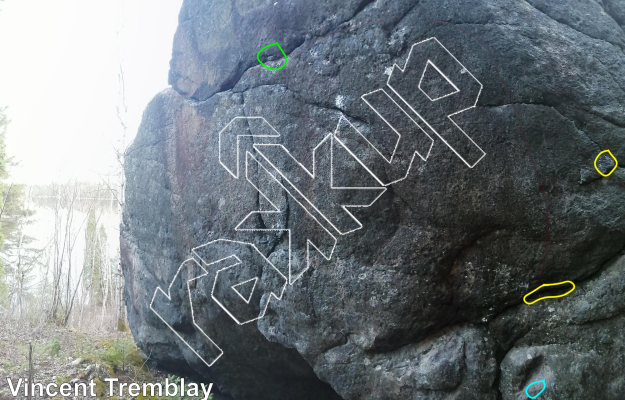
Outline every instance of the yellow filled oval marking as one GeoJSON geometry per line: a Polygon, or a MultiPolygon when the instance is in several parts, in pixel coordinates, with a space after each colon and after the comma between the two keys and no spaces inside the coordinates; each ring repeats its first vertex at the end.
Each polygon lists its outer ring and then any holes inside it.
{"type": "Polygon", "coordinates": [[[594,165],[596,169],[602,176],[607,177],[613,173],[616,169],[618,165],[618,161],[610,151],[611,150],[605,150],[601,152],[600,152],[595,159],[594,164],[594,165]],[[600,156],[606,152],[610,155],[615,162],[615,166],[614,167],[611,171],[606,174],[602,173],[597,166],[597,162],[600,156]]]}
{"type": "Polygon", "coordinates": [[[565,281],[561,282],[548,284],[543,284],[537,288],[527,294],[523,297],[523,301],[527,304],[530,305],[535,303],[541,300],[551,298],[557,298],[566,296],[575,290],[575,284],[571,281],[565,281]],[[560,284],[565,284],[568,283],[572,285],[572,289],[565,293],[565,294],[554,296],[549,296],[541,297],[531,302],[527,302],[526,298],[540,289],[544,287],[562,285],[560,284]]]}

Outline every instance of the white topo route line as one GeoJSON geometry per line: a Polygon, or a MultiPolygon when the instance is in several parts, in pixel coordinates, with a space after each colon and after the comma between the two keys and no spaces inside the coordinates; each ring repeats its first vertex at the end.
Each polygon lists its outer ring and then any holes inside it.
{"type": "Polygon", "coordinates": [[[315,251],[325,259],[330,261],[337,242],[336,234],[347,235],[364,226],[348,209],[352,207],[368,208],[383,195],[387,186],[407,178],[416,155],[424,162],[428,160],[435,136],[451,149],[469,168],[473,168],[487,154],[452,120],[453,116],[475,107],[484,86],[434,37],[412,45],[403,68],[394,63],[387,81],[388,90],[380,89],[362,95],[361,100],[398,136],[389,158],[342,115],[336,129],[323,138],[312,150],[312,172],[300,162],[278,141],[281,134],[262,116],[234,117],[218,134],[219,163],[235,180],[240,178],[240,138],[245,136],[270,140],[262,143],[253,143],[252,148],[260,157],[245,150],[245,178],[270,206],[272,210],[252,210],[234,228],[235,235],[257,231],[286,232],[288,247],[288,265],[283,267],[284,273],[261,252],[254,243],[227,239],[218,239],[193,249],[194,257],[184,261],[177,270],[166,292],[157,286],[149,307],[201,361],[210,367],[223,355],[223,351],[195,321],[192,292],[199,289],[202,279],[212,279],[212,283],[201,288],[211,288],[210,299],[239,325],[258,320],[264,316],[271,300],[281,300],[287,284],[293,285],[310,267],[310,252],[315,251]],[[192,324],[205,340],[201,347],[212,349],[211,357],[202,354],[189,341],[198,340],[188,333],[181,333],[174,328],[175,315],[185,304],[174,304],[172,289],[175,281],[181,278],[182,267],[203,271],[197,276],[190,276],[185,286],[188,297],[192,324]],[[372,177],[380,186],[341,187],[334,185],[335,162],[357,164],[372,177]],[[281,191],[299,207],[301,218],[289,220],[288,227],[257,227],[255,221],[266,219],[277,221],[283,212],[273,199],[270,189],[281,191]],[[282,171],[278,166],[284,161],[300,169],[314,182],[321,182],[323,193],[312,198],[307,194],[312,187],[301,188],[291,177],[292,171],[282,171]],[[427,71],[428,76],[436,72],[453,91],[433,98],[422,88],[427,71]],[[396,86],[396,81],[409,79],[414,75],[419,83],[406,94],[396,86]],[[398,170],[394,179],[387,179],[376,172],[381,164],[398,170]],[[335,159],[334,146],[341,146],[353,160],[335,159]],[[401,121],[389,121],[389,115],[403,120],[410,132],[401,131],[401,121]],[[306,250],[306,260],[295,260],[296,250],[306,250]],[[358,141],[346,140],[342,135],[342,126],[358,141]],[[444,132],[433,128],[444,124],[451,121],[444,132]],[[403,149],[404,161],[397,159],[396,154],[403,149]],[[326,202],[325,208],[316,203],[317,197],[326,202]],[[323,160],[324,170],[318,168],[318,160],[323,160]],[[372,163],[372,159],[381,159],[377,167],[372,163]],[[259,178],[255,180],[249,175],[255,173],[259,178]],[[242,259],[244,252],[251,259],[242,259]],[[325,153],[329,152],[329,167],[325,153]]]}

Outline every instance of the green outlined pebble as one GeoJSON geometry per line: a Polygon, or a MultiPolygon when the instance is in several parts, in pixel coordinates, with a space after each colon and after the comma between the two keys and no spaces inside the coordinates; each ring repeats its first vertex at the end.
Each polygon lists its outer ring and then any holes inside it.
{"type": "Polygon", "coordinates": [[[286,54],[283,50],[278,42],[275,42],[275,43],[265,46],[258,51],[257,55],[257,59],[262,66],[270,70],[276,71],[282,69],[287,64],[288,58],[286,54]],[[273,46],[277,46],[280,50],[284,57],[284,61],[280,67],[274,68],[268,66],[264,63],[262,62],[260,58],[260,54],[266,49],[273,46]]]}

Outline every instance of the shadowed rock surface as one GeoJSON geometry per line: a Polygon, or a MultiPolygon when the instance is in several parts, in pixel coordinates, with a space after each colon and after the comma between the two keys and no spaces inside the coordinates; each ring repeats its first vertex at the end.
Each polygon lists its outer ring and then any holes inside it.
{"type": "MultiPolygon", "coordinates": [[[[525,399],[525,386],[543,378],[548,386],[539,399],[625,399],[625,171],[625,5],[620,1],[398,1],[184,1],[174,44],[169,90],[159,93],[146,108],[139,132],[126,157],[127,186],[121,238],[128,316],[133,335],[152,360],[169,370],[200,376],[234,399],[525,399]],[[210,284],[199,281],[193,301],[195,320],[225,353],[208,369],[149,308],[156,287],[166,290],[193,248],[220,238],[255,240],[269,260],[278,264],[289,251],[285,232],[235,233],[235,226],[265,201],[248,181],[234,178],[219,162],[219,133],[235,117],[263,116],[281,135],[272,142],[283,144],[300,163],[312,168],[313,150],[344,116],[367,136],[386,129],[360,96],[385,87],[395,63],[403,68],[412,45],[434,36],[484,85],[476,107],[453,118],[487,155],[471,169],[436,136],[427,162],[415,157],[407,179],[392,184],[371,207],[351,210],[363,227],[338,239],[330,261],[313,254],[311,266],[293,285],[287,285],[281,300],[272,300],[263,319],[240,326],[210,300],[210,284]],[[572,280],[578,288],[566,298],[545,300],[528,307],[521,298],[540,284],[572,280]],[[258,66],[256,51],[277,41],[288,55],[288,64],[277,72],[258,66]],[[614,173],[604,179],[592,165],[598,153],[608,148],[620,162],[614,173]]],[[[204,340],[193,326],[185,282],[199,273],[185,268],[172,286],[172,305],[161,312],[198,347],[204,340]]],[[[271,222],[260,215],[258,225],[294,230],[299,205],[284,190],[273,193],[283,214],[271,222]]],[[[365,179],[351,155],[335,153],[335,159],[343,168],[334,178],[345,186],[358,186],[365,179]]],[[[397,79],[397,92],[414,93],[419,82],[397,79]]],[[[396,172],[389,165],[379,168],[381,180],[392,180],[396,172]]],[[[276,167],[297,176],[296,165],[283,159],[276,167]]],[[[262,61],[277,67],[282,60],[273,49],[262,61]]],[[[259,157],[249,138],[241,141],[241,148],[259,157]]],[[[318,196],[318,207],[331,210],[330,197],[318,196]]],[[[295,258],[305,260],[306,247],[292,248],[295,258]]],[[[304,194],[313,198],[321,188],[316,182],[304,194]]],[[[598,164],[605,172],[614,166],[608,158],[598,164]]],[[[384,137],[375,145],[389,150],[384,137]]],[[[409,162],[409,154],[398,154],[399,161],[409,162]]],[[[354,223],[343,215],[338,224],[354,223]]]]}

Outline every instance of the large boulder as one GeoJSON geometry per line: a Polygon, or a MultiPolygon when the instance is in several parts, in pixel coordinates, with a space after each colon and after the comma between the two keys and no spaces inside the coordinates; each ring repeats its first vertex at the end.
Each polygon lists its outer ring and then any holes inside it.
{"type": "MultiPolygon", "coordinates": [[[[184,0],[174,43],[169,89],[158,94],[147,107],[137,137],[126,153],[126,189],[121,240],[128,318],[135,340],[158,366],[213,383],[224,396],[240,399],[520,399],[531,382],[546,380],[541,399],[625,399],[625,200],[625,5],[617,0],[575,1],[342,0],[318,2],[302,0],[184,0]],[[248,304],[218,304],[217,275],[233,241],[242,241],[239,269],[252,259],[249,270],[229,269],[228,283],[254,282],[248,304]],[[565,297],[524,305],[523,296],[541,284],[573,280],[577,289],[565,297]],[[289,58],[285,67],[274,71],[258,65],[257,51],[277,41],[289,58]],[[607,148],[622,163],[606,178],[595,169],[595,157],[607,148]],[[448,119],[430,120],[443,110],[446,116],[473,105],[477,105],[448,119]],[[251,312],[250,323],[234,317],[251,312]],[[357,190],[329,189],[333,187],[365,187],[357,190]],[[342,203],[365,207],[343,209],[342,203]]],[[[276,45],[259,55],[264,64],[276,69],[285,61],[276,45]]],[[[616,165],[605,152],[596,165],[605,174],[616,165]]],[[[535,295],[559,295],[567,288],[535,295]]]]}

